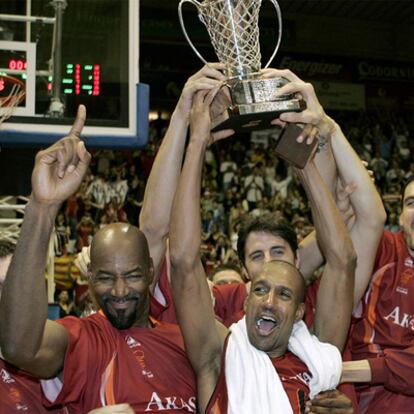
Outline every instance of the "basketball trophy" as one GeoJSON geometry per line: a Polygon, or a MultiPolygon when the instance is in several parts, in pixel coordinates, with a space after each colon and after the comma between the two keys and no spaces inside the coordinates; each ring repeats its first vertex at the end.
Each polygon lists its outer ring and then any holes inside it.
{"type": "MultiPolygon", "coordinates": [[[[190,3],[197,8],[199,18],[206,28],[212,44],[219,61],[225,65],[226,86],[230,89],[231,105],[221,114],[212,120],[212,132],[229,129],[241,132],[272,128],[270,121],[277,119],[282,112],[300,112],[306,108],[305,102],[292,94],[280,96],[276,96],[276,91],[290,81],[282,77],[267,79],[261,78],[261,57],[259,39],[259,14],[262,0],[181,0],[178,7],[179,19],[185,38],[193,50],[203,63],[209,65],[189,38],[184,22],[182,12],[183,3],[190,3]]],[[[298,144],[292,137],[294,124],[283,129],[279,141],[281,141],[287,129],[291,128],[289,141],[292,145],[284,145],[284,154],[278,154],[300,168],[304,167],[309,156],[300,152],[310,152],[310,146],[298,144]]],[[[270,0],[276,9],[278,24],[278,39],[272,55],[265,66],[267,68],[275,56],[280,46],[282,29],[281,11],[276,0],[270,0]]],[[[300,134],[301,130],[296,129],[294,133],[300,134]]]]}

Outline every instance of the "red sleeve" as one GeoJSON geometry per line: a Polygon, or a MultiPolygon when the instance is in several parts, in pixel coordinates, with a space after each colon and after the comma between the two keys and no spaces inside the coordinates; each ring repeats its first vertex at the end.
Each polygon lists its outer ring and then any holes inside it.
{"type": "Polygon", "coordinates": [[[161,267],[159,277],[158,283],[156,289],[158,288],[158,292],[153,293],[155,294],[151,296],[150,308],[150,312],[151,316],[160,321],[175,324],[177,324],[175,309],[173,302],[172,294],[169,280],[168,276],[169,268],[169,261],[165,258],[161,267]],[[157,293],[162,293],[164,303],[160,303],[155,296],[157,296],[157,293]]]}
{"type": "Polygon", "coordinates": [[[384,356],[376,358],[368,359],[371,369],[372,377],[371,384],[383,384],[385,388],[391,391],[412,396],[414,395],[414,346],[413,346],[398,350],[394,349],[384,349],[384,356]]]}
{"type": "Polygon", "coordinates": [[[395,247],[395,243],[394,238],[392,233],[388,231],[384,231],[377,250],[376,259],[375,258],[373,273],[379,268],[389,263],[393,259],[394,255],[395,247]]]}
{"type": "Polygon", "coordinates": [[[238,313],[244,309],[244,303],[247,296],[246,285],[241,283],[237,284],[219,285],[213,286],[212,292],[215,299],[215,312],[218,317],[226,324],[226,320],[231,320],[234,314],[238,313]]]}
{"type": "MultiPolygon", "coordinates": [[[[51,402],[44,398],[43,401],[46,406],[54,406],[58,404],[63,404],[77,403],[81,400],[86,388],[86,384],[91,383],[99,382],[101,378],[96,378],[97,373],[101,373],[105,370],[104,365],[109,363],[112,355],[108,345],[108,338],[102,341],[99,329],[95,329],[91,323],[85,323],[85,319],[81,319],[74,317],[66,317],[57,321],[57,322],[64,326],[68,333],[68,345],[64,362],[63,377],[63,385],[55,400],[51,402]],[[91,353],[95,354],[96,358],[90,358],[91,353]]],[[[94,315],[91,318],[98,316],[94,315]]]]}

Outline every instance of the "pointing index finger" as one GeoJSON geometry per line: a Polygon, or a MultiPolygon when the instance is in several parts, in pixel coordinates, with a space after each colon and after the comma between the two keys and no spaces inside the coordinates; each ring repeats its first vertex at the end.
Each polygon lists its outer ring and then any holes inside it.
{"type": "Polygon", "coordinates": [[[86,120],[86,107],[83,105],[79,105],[76,117],[70,131],[69,135],[74,135],[78,137],[80,137],[82,131],[86,120]]]}

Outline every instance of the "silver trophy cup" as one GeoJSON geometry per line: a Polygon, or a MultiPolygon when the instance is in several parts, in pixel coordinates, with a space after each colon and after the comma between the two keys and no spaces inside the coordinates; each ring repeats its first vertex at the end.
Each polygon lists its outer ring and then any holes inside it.
{"type": "MultiPolygon", "coordinates": [[[[178,7],[179,17],[183,32],[188,42],[196,54],[204,63],[208,64],[195,47],[188,35],[185,27],[182,12],[183,3],[191,3],[197,8],[199,17],[209,33],[212,44],[220,62],[225,64],[226,83],[230,90],[232,104],[220,115],[212,121],[212,131],[216,131],[231,128],[238,132],[269,128],[270,122],[284,112],[301,111],[305,108],[305,103],[293,95],[275,96],[276,91],[288,82],[286,78],[261,79],[260,75],[261,67],[261,57],[259,41],[259,13],[262,0],[181,0],[178,7]]],[[[276,9],[278,21],[278,39],[272,55],[265,66],[267,68],[277,53],[281,41],[282,25],[281,13],[277,0],[270,0],[276,9]]]]}

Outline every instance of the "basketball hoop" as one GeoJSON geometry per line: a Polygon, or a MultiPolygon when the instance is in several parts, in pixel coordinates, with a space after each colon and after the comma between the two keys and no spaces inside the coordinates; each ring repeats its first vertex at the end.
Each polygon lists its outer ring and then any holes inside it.
{"type": "Polygon", "coordinates": [[[25,96],[25,86],[24,82],[14,77],[6,75],[0,75],[0,83],[2,87],[0,89],[1,90],[5,91],[5,96],[0,97],[0,124],[5,120],[11,116],[15,107],[20,103],[21,103],[25,96]]]}

